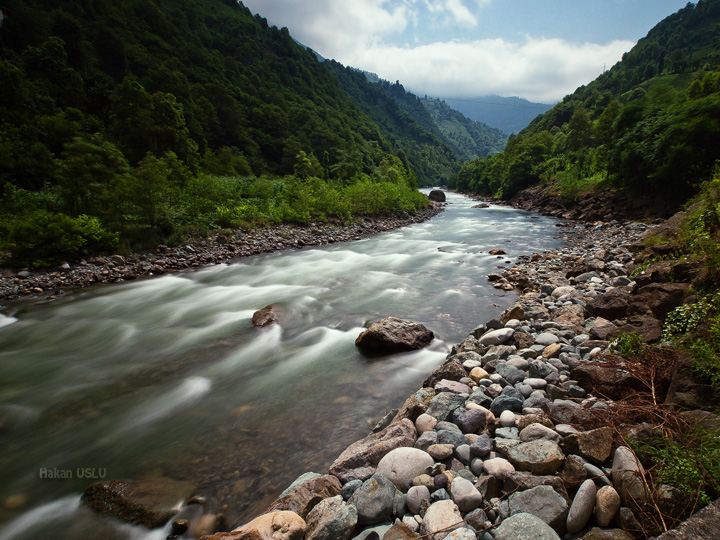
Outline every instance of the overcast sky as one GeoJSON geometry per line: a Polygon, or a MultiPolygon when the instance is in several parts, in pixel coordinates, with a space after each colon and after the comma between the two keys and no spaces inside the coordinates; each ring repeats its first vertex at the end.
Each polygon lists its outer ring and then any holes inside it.
{"type": "Polygon", "coordinates": [[[609,68],[657,23],[686,5],[687,0],[242,0],[245,6],[267,18],[270,24],[288,28],[294,38],[326,57],[354,67],[377,73],[383,79],[400,82],[416,94],[448,97],[474,97],[492,94],[523,97],[532,101],[552,103],[601,75],[604,66],[609,68]]]}

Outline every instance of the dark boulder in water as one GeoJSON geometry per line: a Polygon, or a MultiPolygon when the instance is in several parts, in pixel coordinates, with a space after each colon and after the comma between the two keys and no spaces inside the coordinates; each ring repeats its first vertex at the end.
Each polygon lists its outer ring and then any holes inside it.
{"type": "Polygon", "coordinates": [[[360,334],[356,340],[356,345],[365,352],[375,356],[419,349],[428,346],[434,337],[434,333],[422,324],[393,317],[388,317],[372,324],[368,329],[360,334]]]}
{"type": "Polygon", "coordinates": [[[433,201],[438,202],[446,202],[446,197],[445,193],[441,190],[433,190],[428,194],[428,198],[433,201]]]}
{"type": "Polygon", "coordinates": [[[252,322],[255,327],[267,327],[279,323],[280,317],[279,309],[277,305],[271,304],[255,312],[252,318],[252,322]]]}

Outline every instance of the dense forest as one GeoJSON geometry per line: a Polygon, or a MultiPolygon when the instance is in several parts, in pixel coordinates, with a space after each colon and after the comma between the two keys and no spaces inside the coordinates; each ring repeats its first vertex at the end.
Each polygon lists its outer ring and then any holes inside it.
{"type": "Polygon", "coordinates": [[[501,152],[504,148],[508,137],[500,130],[479,122],[471,120],[458,111],[450,107],[444,100],[429,98],[425,98],[421,101],[441,131],[442,136],[461,158],[465,161],[487,156],[501,152]]]}
{"type": "Polygon", "coordinates": [[[509,141],[503,153],[467,163],[450,184],[456,188],[499,198],[510,198],[521,190],[542,181],[570,200],[583,190],[598,189],[629,190],[635,193],[652,193],[681,204],[698,191],[702,182],[710,179],[720,155],[720,63],[720,0],[701,0],[696,5],[690,4],[661,22],[613,67],[590,84],[579,88],[509,141]]]}
{"type": "Polygon", "coordinates": [[[323,62],[293,40],[286,29],[278,29],[233,0],[131,0],[117,3],[109,0],[5,0],[0,31],[0,249],[11,254],[15,264],[49,264],[103,250],[125,250],[179,240],[186,232],[285,221],[299,222],[415,208],[425,204],[416,184],[443,169],[447,176],[458,170],[458,161],[449,148],[424,129],[417,129],[416,141],[395,142],[396,137],[360,110],[323,62]]]}

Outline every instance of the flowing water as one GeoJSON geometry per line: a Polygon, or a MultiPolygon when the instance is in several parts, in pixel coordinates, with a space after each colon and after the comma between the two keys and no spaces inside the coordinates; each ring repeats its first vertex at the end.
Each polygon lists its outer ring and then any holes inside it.
{"type": "Polygon", "coordinates": [[[191,481],[233,525],[262,510],[298,475],[306,471],[324,472],[345,446],[367,434],[377,420],[421,385],[422,380],[473,327],[499,314],[516,296],[490,287],[486,277],[520,256],[560,245],[554,220],[505,207],[473,208],[475,201],[450,193],[446,211],[427,222],[353,242],[259,256],[194,271],[73,293],[53,302],[21,306],[0,317],[0,540],[39,538],[163,538],[168,533],[121,525],[99,518],[79,505],[79,495],[87,486],[102,479],[129,479],[155,475],[191,481]],[[436,340],[425,350],[369,360],[358,353],[353,342],[367,322],[391,315],[424,323],[435,332],[436,340]],[[282,324],[266,329],[252,328],[252,312],[272,302],[282,307],[282,324]],[[506,257],[487,254],[494,247],[508,252],[506,257]]]}

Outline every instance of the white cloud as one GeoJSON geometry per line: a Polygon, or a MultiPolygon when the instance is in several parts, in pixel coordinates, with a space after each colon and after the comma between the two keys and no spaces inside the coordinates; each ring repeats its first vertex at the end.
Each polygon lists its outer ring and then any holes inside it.
{"type": "Polygon", "coordinates": [[[334,59],[344,64],[377,73],[380,77],[393,81],[398,80],[416,93],[454,97],[466,97],[496,94],[508,96],[515,95],[535,101],[554,102],[601,74],[604,63],[609,68],[635,44],[630,41],[614,41],[606,44],[574,43],[566,40],[527,37],[522,41],[510,41],[505,39],[443,40],[436,35],[433,43],[426,42],[431,36],[427,29],[442,25],[447,28],[478,28],[481,9],[495,0],[244,0],[245,5],[266,17],[271,24],[288,27],[293,36],[325,57],[334,59]],[[389,45],[404,33],[424,37],[417,45],[389,45]]]}
{"type": "Polygon", "coordinates": [[[468,97],[492,94],[523,97],[533,101],[553,102],[572,92],[579,86],[590,82],[602,73],[603,65],[611,66],[635,44],[629,41],[614,41],[605,45],[588,43],[576,44],[559,39],[536,39],[528,37],[524,42],[519,43],[498,39],[477,40],[472,42],[442,42],[410,48],[378,46],[358,51],[350,61],[350,65],[378,73],[381,77],[392,81],[399,80],[408,88],[420,93],[450,97],[468,97]]]}

